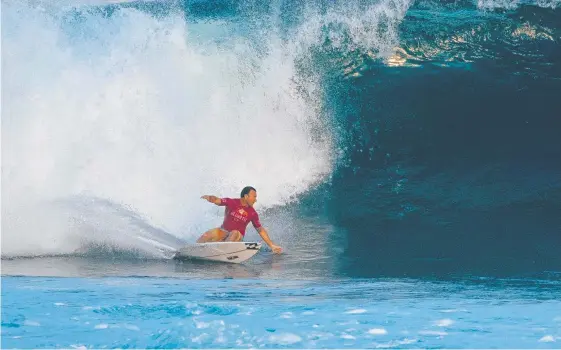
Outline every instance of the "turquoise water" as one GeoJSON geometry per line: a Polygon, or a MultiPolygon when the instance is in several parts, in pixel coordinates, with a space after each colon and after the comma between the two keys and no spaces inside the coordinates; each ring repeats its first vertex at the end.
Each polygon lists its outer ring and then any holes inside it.
{"type": "Polygon", "coordinates": [[[338,348],[461,348],[557,348],[561,340],[561,290],[559,282],[537,280],[493,279],[465,279],[461,281],[426,281],[415,279],[356,279],[302,280],[212,279],[190,279],[139,277],[65,278],[3,276],[2,281],[2,348],[44,348],[48,347],[81,348],[315,348],[321,347],[338,348]]]}

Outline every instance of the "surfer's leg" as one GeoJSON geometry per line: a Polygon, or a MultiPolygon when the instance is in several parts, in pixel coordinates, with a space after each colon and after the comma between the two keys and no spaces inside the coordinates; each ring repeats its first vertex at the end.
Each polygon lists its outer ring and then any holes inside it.
{"type": "Polygon", "coordinates": [[[240,241],[243,239],[243,235],[238,231],[236,230],[232,230],[234,231],[231,231],[225,241],[236,242],[240,241]]]}
{"type": "Polygon", "coordinates": [[[214,228],[204,233],[197,241],[197,243],[216,242],[224,241],[228,235],[228,232],[225,231],[220,228],[214,228]]]}

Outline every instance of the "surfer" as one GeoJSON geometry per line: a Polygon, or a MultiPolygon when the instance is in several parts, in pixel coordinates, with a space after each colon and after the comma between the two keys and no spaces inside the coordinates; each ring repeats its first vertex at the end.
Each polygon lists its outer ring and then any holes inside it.
{"type": "Polygon", "coordinates": [[[265,228],[261,225],[258,215],[253,206],[257,198],[256,189],[250,186],[247,186],[242,189],[239,199],[225,198],[221,198],[211,195],[205,195],[201,197],[209,202],[219,206],[226,206],[224,220],[221,227],[211,229],[203,234],[196,242],[200,243],[226,241],[233,242],[242,241],[245,234],[245,230],[250,221],[263,239],[269,246],[276,255],[282,253],[282,248],[274,244],[269,237],[265,228]]]}

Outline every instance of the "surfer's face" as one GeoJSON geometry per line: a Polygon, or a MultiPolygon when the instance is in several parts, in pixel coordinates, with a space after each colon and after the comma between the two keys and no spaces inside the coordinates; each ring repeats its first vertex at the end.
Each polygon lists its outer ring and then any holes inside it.
{"type": "Polygon", "coordinates": [[[248,193],[248,194],[244,196],[246,201],[247,202],[249,206],[253,206],[257,199],[257,196],[256,191],[252,190],[248,193]]]}

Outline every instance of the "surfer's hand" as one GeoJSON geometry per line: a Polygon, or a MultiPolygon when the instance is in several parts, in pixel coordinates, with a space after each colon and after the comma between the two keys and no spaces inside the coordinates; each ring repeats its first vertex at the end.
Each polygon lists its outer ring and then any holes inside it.
{"type": "Polygon", "coordinates": [[[204,195],[200,198],[203,199],[211,203],[214,203],[216,199],[216,197],[211,195],[204,195]]]}
{"type": "Polygon", "coordinates": [[[282,252],[282,248],[279,246],[273,244],[273,245],[270,246],[271,250],[272,248],[273,253],[277,254],[281,254],[282,252]]]}

